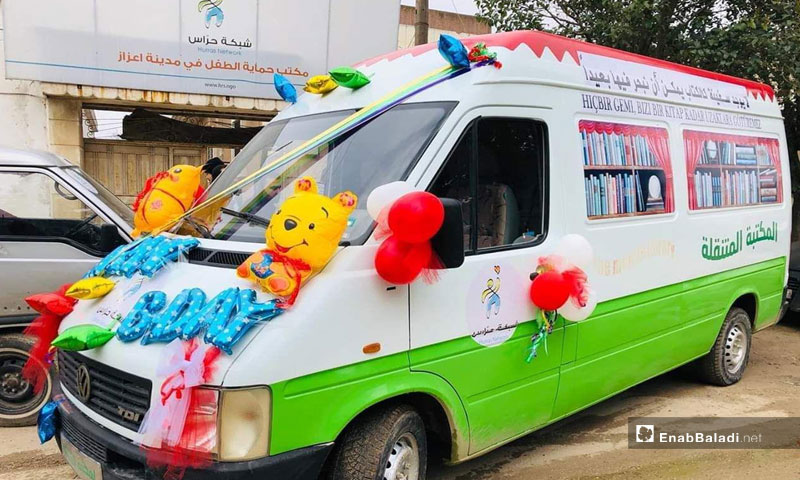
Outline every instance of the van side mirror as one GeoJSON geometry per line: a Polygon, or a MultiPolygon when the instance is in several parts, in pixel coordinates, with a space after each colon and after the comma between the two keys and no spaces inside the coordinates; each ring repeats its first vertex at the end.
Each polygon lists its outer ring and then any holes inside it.
{"type": "Polygon", "coordinates": [[[438,233],[431,239],[431,243],[433,250],[438,256],[444,269],[456,268],[462,265],[464,261],[464,228],[461,202],[455,199],[441,198],[441,201],[444,207],[444,221],[438,233]]]}

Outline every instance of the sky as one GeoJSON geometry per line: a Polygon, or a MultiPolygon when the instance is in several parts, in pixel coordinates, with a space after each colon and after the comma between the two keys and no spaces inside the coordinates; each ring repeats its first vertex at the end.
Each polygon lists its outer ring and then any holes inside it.
{"type": "MultiPolygon", "coordinates": [[[[474,15],[477,11],[473,0],[429,0],[429,7],[430,9],[447,11],[470,15],[474,15]]],[[[402,5],[415,6],[415,0],[401,0],[402,5]]]]}

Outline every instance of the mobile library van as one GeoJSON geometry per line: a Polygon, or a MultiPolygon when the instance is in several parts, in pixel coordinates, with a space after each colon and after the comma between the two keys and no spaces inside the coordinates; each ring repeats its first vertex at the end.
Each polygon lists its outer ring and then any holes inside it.
{"type": "MultiPolygon", "coordinates": [[[[721,386],[739,382],[746,368],[753,333],[777,322],[786,282],[790,224],[788,157],[780,109],[770,86],[537,32],[510,32],[466,39],[468,47],[483,41],[503,67],[472,68],[412,92],[402,89],[445,65],[434,44],[394,52],[355,66],[371,83],[356,90],[338,88],[324,95],[304,94],[259,133],[210,188],[210,196],[223,191],[296,146],[399,90],[402,101],[260,177],[224,195],[225,209],[208,206],[182,220],[202,234],[197,246],[155,276],[120,276],[108,297],[79,302],[62,323],[61,331],[100,316],[127,319],[138,304],[160,325],[159,311],[190,288],[203,290],[209,299],[232,287],[249,288],[252,284],[236,275],[236,268],[264,243],[265,229],[307,232],[315,227],[296,218],[270,222],[299,178],[310,175],[327,197],[347,190],[361,199],[348,215],[346,232],[331,262],[305,285],[290,310],[250,328],[194,389],[205,394],[195,410],[207,427],[189,448],[206,448],[212,461],[185,471],[185,478],[349,478],[422,479],[434,451],[453,463],[472,458],[693,360],[706,380],[721,386]],[[399,180],[457,203],[458,233],[434,248],[447,260],[436,281],[391,286],[376,274],[374,258],[381,243],[364,201],[375,188],[399,180]],[[594,248],[594,261],[586,271],[599,303],[590,317],[578,323],[557,317],[535,358],[525,361],[538,324],[528,289],[539,258],[552,252],[566,234],[582,235],[594,248]],[[163,305],[152,307],[156,290],[163,305]]],[[[112,340],[99,349],[58,353],[59,383],[65,399],[58,407],[57,439],[73,466],[98,478],[145,478],[151,438],[141,432],[142,421],[166,396],[161,360],[166,343],[112,340]]],[[[247,301],[266,301],[270,296],[261,291],[247,301]]]]}

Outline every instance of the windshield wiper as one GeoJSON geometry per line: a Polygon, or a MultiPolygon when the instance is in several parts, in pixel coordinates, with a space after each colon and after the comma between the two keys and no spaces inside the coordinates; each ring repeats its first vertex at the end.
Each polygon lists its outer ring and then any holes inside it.
{"type": "Polygon", "coordinates": [[[259,216],[245,212],[241,212],[223,207],[221,210],[222,212],[235,217],[247,220],[250,223],[267,227],[269,224],[269,220],[259,216]]]}
{"type": "Polygon", "coordinates": [[[205,238],[214,238],[206,227],[197,223],[189,217],[182,219],[191,225],[205,238]]]}

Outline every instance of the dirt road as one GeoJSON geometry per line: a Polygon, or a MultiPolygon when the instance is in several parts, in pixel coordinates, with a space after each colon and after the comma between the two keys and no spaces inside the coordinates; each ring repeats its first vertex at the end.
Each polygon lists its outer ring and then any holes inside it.
{"type": "MultiPolygon", "coordinates": [[[[683,478],[704,479],[733,478],[764,479],[800,479],[800,450],[628,450],[627,445],[627,418],[633,416],[800,416],[800,321],[794,320],[762,331],[755,336],[749,366],[743,381],[731,387],[721,388],[699,384],[679,372],[659,377],[543,430],[527,436],[477,459],[453,467],[433,466],[428,477],[433,480],[524,479],[664,479],[683,478]]],[[[54,442],[39,447],[34,428],[0,429],[0,480],[71,479],[75,477],[59,456],[54,442]]]]}

